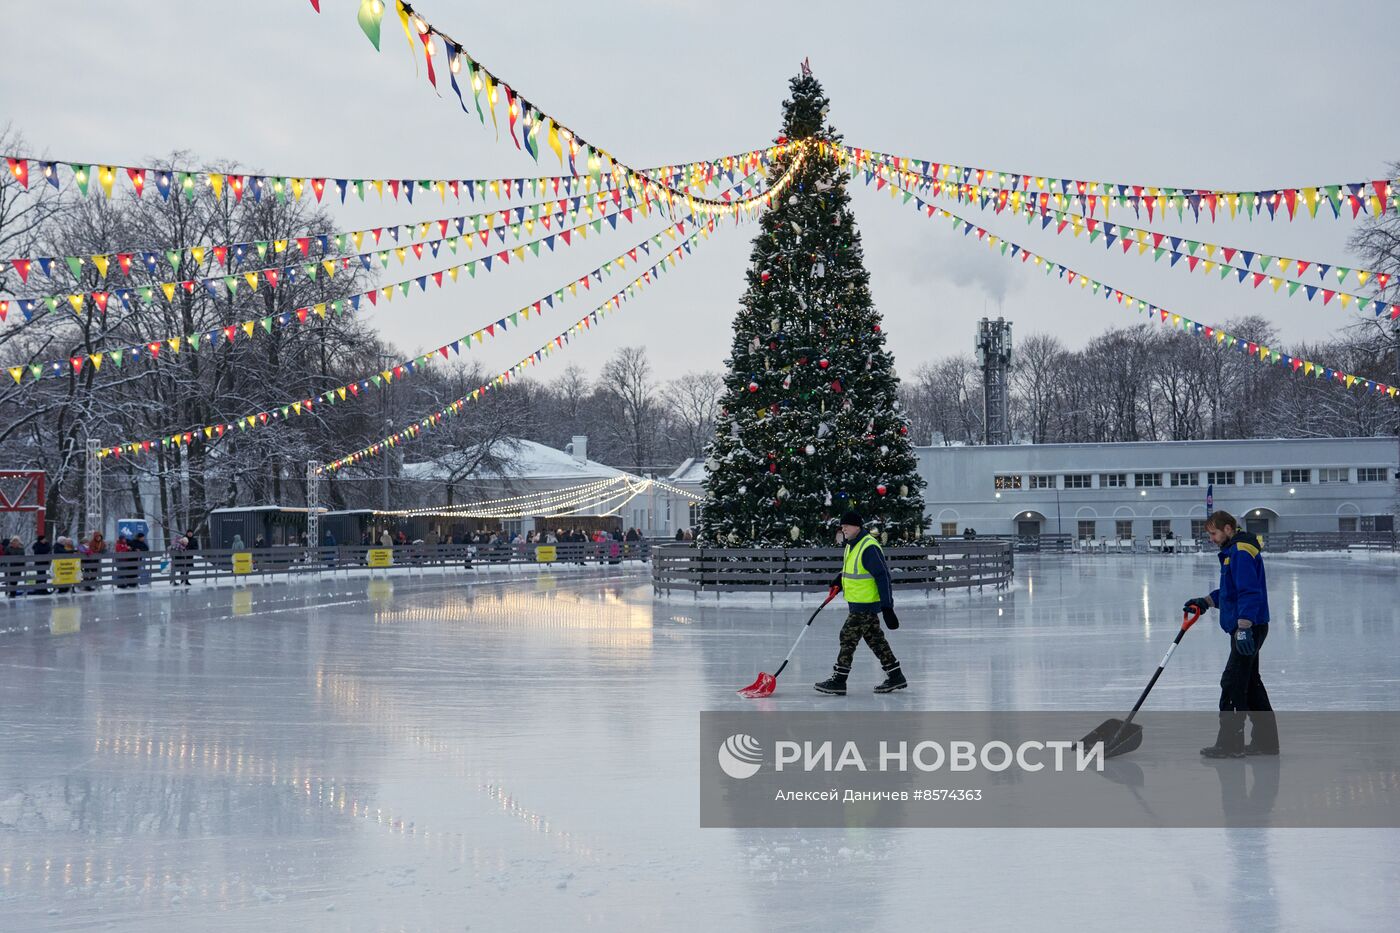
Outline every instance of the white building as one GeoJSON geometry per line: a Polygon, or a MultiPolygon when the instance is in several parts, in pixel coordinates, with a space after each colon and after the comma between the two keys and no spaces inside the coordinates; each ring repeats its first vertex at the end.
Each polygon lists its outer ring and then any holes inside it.
{"type": "Polygon", "coordinates": [[[530,501],[540,514],[520,515],[493,521],[512,533],[578,524],[590,529],[607,523],[599,520],[615,518],[623,529],[638,528],[647,536],[670,536],[677,530],[676,519],[687,514],[688,501],[644,477],[587,459],[587,437],[580,435],[563,451],[529,440],[513,440],[500,451],[501,468],[480,468],[455,478],[449,466],[436,460],[403,464],[402,477],[421,483],[442,484],[445,493],[427,492],[418,497],[422,504],[446,505],[445,487],[453,487],[452,503],[460,505],[493,501],[490,512],[509,511],[509,499],[560,493],[541,506],[538,497],[530,501]]]}
{"type": "Polygon", "coordinates": [[[1397,510],[1397,439],[1379,438],[1274,439],[943,447],[916,447],[920,473],[928,483],[924,494],[930,527],[937,534],[959,534],[972,527],[980,534],[1064,534],[1079,539],[1131,540],[1200,537],[1205,517],[1207,489],[1213,487],[1214,508],[1232,512],[1256,533],[1295,531],[1392,531],[1397,510]]]}

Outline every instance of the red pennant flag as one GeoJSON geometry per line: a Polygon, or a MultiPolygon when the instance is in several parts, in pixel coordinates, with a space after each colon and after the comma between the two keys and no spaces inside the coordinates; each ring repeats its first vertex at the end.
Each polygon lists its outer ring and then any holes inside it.
{"type": "Polygon", "coordinates": [[[305,323],[308,316],[308,308],[302,307],[296,310],[296,315],[300,323],[305,323]]]}
{"type": "Polygon", "coordinates": [[[1253,275],[1253,285],[1256,289],[1264,281],[1266,277],[1264,273],[1255,272],[1253,275]]]}
{"type": "Polygon", "coordinates": [[[1296,189],[1286,189],[1284,192],[1284,197],[1290,221],[1294,219],[1298,193],[1296,189]]]}
{"type": "MultiPolygon", "coordinates": [[[[379,245],[383,228],[373,228],[371,232],[372,232],[376,245],[379,245]]],[[[391,180],[391,187],[397,183],[391,180]]]]}
{"type": "Polygon", "coordinates": [[[27,283],[27,278],[31,268],[32,264],[31,260],[25,259],[14,259],[10,262],[20,276],[22,283],[27,283]]]}
{"type": "Polygon", "coordinates": [[[1335,291],[1323,289],[1324,301],[1324,307],[1335,295],[1335,291]]]}
{"type": "Polygon", "coordinates": [[[229,325],[224,328],[223,332],[228,342],[232,343],[235,339],[236,328],[232,325],[229,325]]]}
{"type": "Polygon", "coordinates": [[[424,244],[422,242],[413,244],[412,248],[416,258],[421,259],[422,257],[424,244]]]}
{"type": "Polygon", "coordinates": [[[507,264],[509,263],[509,251],[502,251],[497,254],[497,258],[503,262],[507,264]]]}
{"type": "Polygon", "coordinates": [[[93,292],[92,296],[100,311],[105,314],[110,297],[109,292],[93,292]]]}
{"type": "Polygon", "coordinates": [[[1233,257],[1236,253],[1236,249],[1229,247],[1222,247],[1222,253],[1227,263],[1232,261],[1233,257]]]}
{"type": "Polygon", "coordinates": [[[378,290],[376,289],[365,293],[371,304],[377,306],[377,296],[378,290]]]}
{"type": "Polygon", "coordinates": [[[273,287],[277,287],[279,276],[279,270],[268,268],[264,273],[266,279],[269,285],[273,287]]]}
{"type": "Polygon", "coordinates": [[[1194,271],[1199,261],[1199,257],[1193,256],[1188,256],[1187,258],[1189,270],[1194,272],[1194,271]]]}
{"type": "Polygon", "coordinates": [[[79,356],[76,356],[69,359],[75,374],[80,373],[83,365],[83,358],[79,356]]]}
{"type": "Polygon", "coordinates": [[[152,358],[157,358],[160,350],[160,343],[158,342],[152,342],[147,345],[147,348],[152,358]]]}
{"type": "Polygon", "coordinates": [[[357,396],[359,391],[359,383],[350,383],[349,388],[351,394],[357,396]]]}
{"type": "Polygon", "coordinates": [[[1206,201],[1211,215],[1212,221],[1215,221],[1216,217],[1217,195],[1213,193],[1206,195],[1206,201]]]}
{"type": "Polygon", "coordinates": [[[433,273],[432,276],[437,286],[440,287],[442,286],[443,275],[443,271],[440,270],[433,273]]]}
{"type": "Polygon", "coordinates": [[[129,277],[134,255],[130,253],[119,253],[117,256],[119,267],[123,274],[129,277]]]}
{"type": "MultiPolygon", "coordinates": [[[[389,179],[389,184],[393,196],[396,201],[398,199],[400,183],[398,179],[389,179]]],[[[376,242],[378,242],[378,232],[376,229],[376,242]]]]}
{"type": "Polygon", "coordinates": [[[448,359],[449,355],[448,346],[443,346],[439,348],[439,352],[444,359],[448,359]]]}
{"type": "Polygon", "coordinates": [[[566,245],[570,245],[571,239],[571,231],[565,228],[559,235],[560,237],[566,245]]]}
{"type": "Polygon", "coordinates": [[[10,172],[15,179],[20,182],[23,187],[27,190],[29,181],[29,171],[26,159],[8,158],[7,161],[10,172]]]}
{"type": "Polygon", "coordinates": [[[306,258],[309,254],[310,237],[300,237],[296,239],[297,245],[303,257],[306,258]]]}
{"type": "Polygon", "coordinates": [[[244,192],[245,183],[243,175],[229,175],[227,178],[228,184],[235,196],[236,203],[241,203],[241,198],[244,192]]]}
{"type": "Polygon", "coordinates": [[[420,37],[423,44],[428,78],[435,89],[437,88],[435,70],[433,64],[433,58],[434,48],[433,46],[432,31],[420,33],[420,37]]]}
{"type": "Polygon", "coordinates": [[[194,292],[195,282],[191,280],[187,280],[180,283],[185,292],[192,295],[194,292]]]}
{"type": "Polygon", "coordinates": [[[312,178],[312,185],[317,201],[321,201],[325,188],[326,182],[326,178],[312,178]]]}
{"type": "Polygon", "coordinates": [[[126,170],[133,187],[139,198],[142,195],[144,188],[146,169],[130,167],[126,170]]]}

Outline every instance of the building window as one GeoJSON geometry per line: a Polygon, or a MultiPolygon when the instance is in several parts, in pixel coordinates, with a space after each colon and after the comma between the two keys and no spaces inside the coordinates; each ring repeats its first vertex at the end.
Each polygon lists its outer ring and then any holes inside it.
{"type": "Polygon", "coordinates": [[[1319,483],[1345,483],[1349,482],[1350,476],[1350,468],[1323,468],[1319,470],[1319,483]]]}
{"type": "Polygon", "coordinates": [[[1340,532],[1356,532],[1358,529],[1358,520],[1356,516],[1350,516],[1348,517],[1339,517],[1338,522],[1338,527],[1340,532]]]}
{"type": "Polygon", "coordinates": [[[994,476],[994,484],[996,490],[1018,490],[1022,488],[1022,476],[1018,474],[1012,475],[999,475],[994,476]]]}
{"type": "Polygon", "coordinates": [[[1039,474],[1030,476],[1030,489],[1056,489],[1056,476],[1049,474],[1039,474]]]}
{"type": "Polygon", "coordinates": [[[953,537],[957,535],[957,522],[941,522],[941,534],[946,537],[953,537]]]}
{"type": "Polygon", "coordinates": [[[1395,516],[1390,514],[1367,516],[1363,521],[1363,529],[1381,533],[1393,533],[1395,516]]]}
{"type": "Polygon", "coordinates": [[[1370,482],[1387,482],[1387,469],[1383,467],[1359,467],[1357,470],[1357,477],[1356,481],[1359,483],[1370,482]]]}
{"type": "Polygon", "coordinates": [[[1191,519],[1190,524],[1190,532],[1192,540],[1200,540],[1207,537],[1206,527],[1206,519],[1191,519]]]}
{"type": "Polygon", "coordinates": [[[1096,524],[1094,520],[1078,520],[1078,535],[1080,539],[1093,539],[1096,534],[1096,524]]]}
{"type": "Polygon", "coordinates": [[[1199,486],[1199,474],[1194,472],[1176,472],[1171,474],[1171,484],[1174,487],[1189,486],[1199,486]]]}
{"type": "Polygon", "coordinates": [[[1245,472],[1244,477],[1246,485],[1271,485],[1273,482],[1274,470],[1250,470],[1245,472]]]}
{"type": "Polygon", "coordinates": [[[1169,537],[1171,533],[1171,519],[1152,519],[1152,537],[1155,539],[1165,539],[1169,537]]]}
{"type": "Polygon", "coordinates": [[[1308,484],[1311,482],[1311,469],[1284,469],[1282,472],[1282,482],[1289,485],[1308,484]]]}
{"type": "Polygon", "coordinates": [[[1092,487],[1092,474],[1067,474],[1064,478],[1064,489],[1087,489],[1092,487]]]}
{"type": "Polygon", "coordinates": [[[1116,537],[1121,540],[1130,540],[1133,536],[1132,520],[1115,520],[1115,529],[1116,537]]]}
{"type": "Polygon", "coordinates": [[[1235,471],[1208,471],[1208,483],[1212,485],[1235,485],[1235,471]]]}
{"type": "Polygon", "coordinates": [[[1134,473],[1134,484],[1138,487],[1160,487],[1162,484],[1162,478],[1160,473],[1134,473]]]}
{"type": "Polygon", "coordinates": [[[1100,475],[1100,488],[1122,488],[1127,486],[1126,474],[1122,473],[1108,473],[1100,475]]]}

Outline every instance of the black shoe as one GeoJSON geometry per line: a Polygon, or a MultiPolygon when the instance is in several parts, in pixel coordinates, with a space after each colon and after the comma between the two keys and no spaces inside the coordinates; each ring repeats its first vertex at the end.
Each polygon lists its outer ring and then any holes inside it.
{"type": "Polygon", "coordinates": [[[1262,747],[1250,742],[1245,746],[1244,751],[1245,756],[1275,756],[1279,755],[1279,749],[1277,746],[1271,747],[1262,747]]]}
{"type": "Polygon", "coordinates": [[[1203,757],[1211,759],[1233,759],[1246,757],[1244,750],[1234,750],[1215,745],[1201,748],[1200,753],[1203,757]]]}
{"type": "Polygon", "coordinates": [[[908,685],[907,681],[899,667],[896,667],[887,672],[887,676],[885,681],[873,688],[875,693],[886,694],[901,689],[905,689],[908,685]]]}
{"type": "Polygon", "coordinates": [[[833,674],[830,678],[814,685],[816,690],[821,693],[830,695],[841,696],[846,695],[847,689],[847,676],[839,674],[833,674]]]}

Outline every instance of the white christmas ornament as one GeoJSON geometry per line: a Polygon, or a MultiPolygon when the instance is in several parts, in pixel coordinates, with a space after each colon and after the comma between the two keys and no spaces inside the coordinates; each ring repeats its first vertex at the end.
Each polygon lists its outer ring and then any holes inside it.
{"type": "Polygon", "coordinates": [[[814,445],[808,444],[804,449],[806,454],[810,456],[815,454],[816,450],[814,445]]]}

